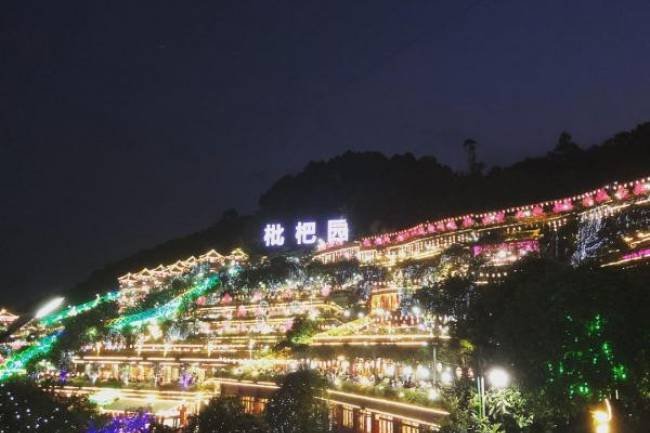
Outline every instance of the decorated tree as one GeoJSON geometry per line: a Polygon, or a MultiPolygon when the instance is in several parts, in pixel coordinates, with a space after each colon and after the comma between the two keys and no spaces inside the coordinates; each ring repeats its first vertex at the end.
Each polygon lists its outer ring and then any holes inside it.
{"type": "Polygon", "coordinates": [[[0,384],[0,431],[15,433],[39,432],[44,433],[57,433],[84,432],[89,425],[101,425],[106,421],[95,412],[95,408],[84,398],[76,397],[67,398],[54,395],[44,390],[31,382],[20,380],[11,380],[0,384]]]}
{"type": "Polygon", "coordinates": [[[317,333],[319,329],[317,320],[313,320],[306,316],[302,315],[296,317],[293,321],[292,327],[287,331],[286,336],[287,344],[291,347],[295,347],[308,344],[313,336],[313,335],[317,333]]]}
{"type": "Polygon", "coordinates": [[[199,414],[191,419],[189,424],[184,431],[188,433],[261,433],[265,431],[264,425],[262,419],[253,415],[246,414],[240,401],[236,398],[212,398],[207,406],[203,408],[199,414]]]}
{"type": "MultiPolygon", "coordinates": [[[[475,292],[464,317],[458,319],[457,336],[470,340],[476,347],[473,356],[477,367],[494,364],[506,366],[517,379],[526,395],[536,407],[537,423],[543,423],[544,414],[561,430],[574,431],[585,426],[585,416],[593,406],[607,398],[612,400],[619,413],[629,415],[622,419],[626,431],[636,431],[648,423],[650,415],[650,352],[650,316],[647,310],[650,300],[647,283],[650,279],[647,268],[622,271],[607,269],[576,268],[544,260],[524,261],[503,283],[486,285],[475,292]]],[[[463,298],[462,291],[452,287],[452,292],[461,293],[454,298],[463,298]]]]}
{"type": "Polygon", "coordinates": [[[324,399],[326,390],[326,380],[321,376],[310,370],[300,370],[297,372],[288,374],[280,387],[269,401],[266,412],[266,419],[272,433],[323,433],[329,430],[327,405],[324,399]]]}

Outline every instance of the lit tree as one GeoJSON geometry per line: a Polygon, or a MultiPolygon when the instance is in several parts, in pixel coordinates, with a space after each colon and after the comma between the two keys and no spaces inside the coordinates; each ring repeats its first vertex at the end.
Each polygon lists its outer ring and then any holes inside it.
{"type": "Polygon", "coordinates": [[[458,322],[458,337],[469,339],[477,348],[477,352],[486,362],[509,366],[526,394],[537,406],[538,423],[545,414],[567,429],[575,429],[590,407],[606,398],[612,399],[621,412],[631,414],[625,420],[627,433],[647,424],[650,416],[650,316],[647,311],[650,300],[648,267],[623,271],[608,269],[574,268],[548,261],[535,260],[523,262],[504,283],[482,286],[470,305],[466,318],[458,322]]]}
{"type": "Polygon", "coordinates": [[[272,433],[323,433],[329,430],[327,405],[324,399],[326,386],[326,380],[321,376],[310,370],[301,370],[286,376],[281,386],[269,401],[266,412],[266,419],[272,433]]]}
{"type": "Polygon", "coordinates": [[[240,401],[236,398],[212,398],[209,403],[197,416],[192,418],[185,430],[188,433],[261,433],[265,431],[262,420],[254,415],[246,414],[240,401]]]}
{"type": "Polygon", "coordinates": [[[77,397],[67,398],[60,397],[50,394],[31,382],[19,380],[11,380],[5,383],[0,384],[0,433],[25,433],[29,432],[54,433],[84,432],[87,426],[92,423],[101,425],[104,419],[97,415],[93,406],[86,399],[77,397]]]}

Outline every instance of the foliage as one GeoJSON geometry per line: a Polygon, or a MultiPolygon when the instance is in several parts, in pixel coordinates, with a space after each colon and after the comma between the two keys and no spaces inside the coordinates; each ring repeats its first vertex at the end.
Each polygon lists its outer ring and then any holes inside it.
{"type": "Polygon", "coordinates": [[[188,288],[191,284],[193,280],[192,276],[187,275],[174,278],[168,282],[164,287],[157,291],[152,291],[145,296],[145,298],[136,305],[125,310],[123,314],[128,315],[138,313],[165,304],[188,288]]]}
{"type": "Polygon", "coordinates": [[[346,283],[351,281],[354,277],[360,273],[360,263],[356,260],[349,260],[340,262],[328,263],[326,264],[319,261],[311,261],[306,267],[306,271],[309,276],[313,278],[320,278],[334,286],[341,287],[346,283]]]}
{"type": "Polygon", "coordinates": [[[326,380],[312,370],[300,370],[286,376],[281,386],[274,394],[268,403],[266,411],[266,419],[272,433],[323,433],[328,431],[328,412],[327,405],[324,400],[326,387],[326,380]]]}
{"type": "Polygon", "coordinates": [[[440,431],[444,433],[464,433],[468,432],[487,433],[519,433],[532,431],[533,419],[531,407],[520,391],[514,387],[510,387],[499,390],[487,390],[485,394],[485,414],[481,417],[481,404],[474,381],[464,379],[455,383],[453,387],[443,391],[442,395],[444,403],[450,413],[440,431]]]}
{"type": "Polygon", "coordinates": [[[109,331],[106,326],[109,320],[115,318],[118,314],[118,307],[116,301],[99,305],[93,309],[67,319],[62,322],[63,328],[52,348],[45,358],[61,368],[65,371],[68,367],[69,355],[82,346],[102,339],[108,335],[109,331]]]}
{"type": "Polygon", "coordinates": [[[440,408],[440,402],[432,400],[428,396],[428,391],[423,388],[403,388],[401,389],[388,386],[388,382],[386,379],[383,384],[363,385],[348,381],[342,381],[339,388],[344,391],[364,395],[415,404],[420,406],[440,408]]]}
{"type": "Polygon", "coordinates": [[[573,268],[547,260],[529,260],[522,263],[503,283],[489,284],[474,292],[469,284],[464,294],[456,282],[450,282],[450,306],[466,299],[471,299],[467,308],[458,319],[457,332],[459,337],[469,339],[477,348],[473,353],[475,368],[479,370],[490,364],[508,366],[538,413],[547,413],[559,425],[571,425],[579,422],[589,407],[605,398],[620,397],[616,403],[624,412],[631,414],[627,419],[626,431],[633,431],[647,421],[650,414],[650,402],[646,379],[650,370],[650,316],[646,313],[650,295],[647,286],[650,276],[648,267],[623,271],[612,269],[573,268]]]}
{"type": "Polygon", "coordinates": [[[11,380],[5,383],[0,384],[0,425],[3,431],[15,433],[39,432],[46,433],[58,433],[81,432],[91,423],[98,424],[105,423],[105,419],[97,415],[94,407],[84,398],[77,397],[65,398],[47,392],[31,382],[20,380],[11,380]]]}
{"type": "Polygon", "coordinates": [[[190,422],[184,431],[188,433],[259,433],[266,431],[262,419],[253,415],[246,414],[240,400],[234,397],[214,397],[201,411],[197,416],[191,418],[190,422]]]}
{"type": "Polygon", "coordinates": [[[286,332],[286,340],[291,347],[295,347],[308,344],[312,338],[319,330],[318,321],[311,319],[306,316],[302,315],[294,318],[292,327],[286,332]]]}
{"type": "Polygon", "coordinates": [[[428,287],[424,287],[416,292],[415,298],[427,311],[436,316],[452,316],[458,320],[466,316],[469,305],[472,299],[477,296],[477,292],[473,288],[471,281],[464,277],[453,277],[428,287]]]}

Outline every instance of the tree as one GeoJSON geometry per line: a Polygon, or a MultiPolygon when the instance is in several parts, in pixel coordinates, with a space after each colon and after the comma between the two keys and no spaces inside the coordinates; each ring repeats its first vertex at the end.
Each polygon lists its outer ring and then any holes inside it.
{"type": "Polygon", "coordinates": [[[100,424],[106,421],[96,413],[95,407],[84,398],[76,397],[67,398],[54,395],[47,392],[32,382],[21,380],[11,380],[5,383],[0,384],[0,430],[15,433],[24,433],[37,431],[44,433],[56,433],[83,432],[90,423],[100,424]]]}
{"type": "Polygon", "coordinates": [[[305,369],[287,375],[282,384],[269,401],[266,411],[266,419],[272,433],[323,433],[328,431],[328,412],[327,405],[324,399],[326,395],[326,380],[315,372],[305,369]]]}
{"type": "Polygon", "coordinates": [[[286,333],[286,338],[289,345],[293,347],[304,345],[309,343],[313,335],[319,331],[318,322],[303,315],[294,318],[292,326],[286,333]]]}
{"type": "Polygon", "coordinates": [[[621,414],[626,412],[624,432],[640,431],[650,420],[650,318],[647,311],[650,299],[647,283],[650,279],[650,271],[647,267],[623,272],[613,269],[574,268],[548,260],[525,260],[501,283],[483,286],[472,300],[464,318],[458,318],[457,337],[469,339],[477,348],[474,362],[507,366],[539,413],[545,413],[566,429],[584,428],[584,417],[589,408],[607,398],[611,398],[621,414]]]}
{"type": "Polygon", "coordinates": [[[474,139],[468,138],[463,143],[463,148],[467,154],[468,170],[471,175],[481,175],[484,168],[484,164],[479,162],[478,163],[476,149],[477,143],[474,139]]]}
{"type": "Polygon", "coordinates": [[[118,314],[118,307],[116,302],[106,302],[95,307],[95,308],[66,319],[62,323],[64,328],[60,333],[52,349],[49,353],[46,358],[64,371],[68,371],[71,354],[82,346],[100,340],[109,334],[109,330],[105,325],[108,320],[115,318],[118,314]]]}
{"type": "Polygon", "coordinates": [[[240,400],[234,397],[214,397],[208,404],[199,414],[191,419],[189,424],[185,431],[188,433],[261,433],[265,431],[263,423],[259,417],[245,413],[240,400]]]}
{"type": "Polygon", "coordinates": [[[556,145],[551,154],[555,156],[565,157],[570,156],[575,153],[581,151],[578,145],[574,142],[570,133],[563,131],[559,137],[556,145]]]}
{"type": "Polygon", "coordinates": [[[415,297],[417,300],[427,311],[436,316],[450,316],[458,320],[464,318],[467,314],[472,299],[476,293],[473,289],[473,285],[469,279],[462,277],[452,277],[444,281],[421,289],[416,292],[415,297]]]}

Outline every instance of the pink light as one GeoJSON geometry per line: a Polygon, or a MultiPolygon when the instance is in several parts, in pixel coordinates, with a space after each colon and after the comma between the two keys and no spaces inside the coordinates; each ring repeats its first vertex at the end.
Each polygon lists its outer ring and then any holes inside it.
{"type": "Polygon", "coordinates": [[[628,197],[629,193],[629,192],[625,187],[621,186],[620,185],[615,194],[615,196],[618,200],[622,200],[628,197]]]}
{"type": "Polygon", "coordinates": [[[636,195],[642,195],[647,192],[650,191],[650,183],[642,182],[637,182],[635,185],[633,192],[636,195]]]}
{"type": "Polygon", "coordinates": [[[625,260],[635,260],[643,258],[650,257],[650,248],[646,248],[646,249],[641,250],[630,253],[624,255],[622,259],[625,260]]]}
{"type": "Polygon", "coordinates": [[[472,217],[468,216],[467,216],[465,217],[464,218],[462,224],[464,228],[468,228],[474,225],[474,221],[472,217]]]}
{"type": "Polygon", "coordinates": [[[494,223],[495,219],[495,215],[493,214],[486,214],[482,219],[482,224],[484,225],[488,225],[494,223]]]}
{"type": "Polygon", "coordinates": [[[451,220],[447,222],[446,227],[447,229],[452,230],[456,230],[457,228],[457,226],[454,220],[451,220]]]}
{"type": "Polygon", "coordinates": [[[601,203],[610,200],[610,197],[605,190],[601,188],[596,192],[596,196],[595,199],[597,203],[601,203]]]}
{"type": "Polygon", "coordinates": [[[594,199],[591,195],[586,197],[582,200],[583,207],[590,207],[594,205],[595,203],[594,199]]]}
{"type": "Polygon", "coordinates": [[[556,202],[553,208],[553,212],[556,213],[566,212],[572,210],[573,206],[570,200],[566,200],[561,202],[556,202]]]}
{"type": "Polygon", "coordinates": [[[520,210],[516,212],[515,218],[518,219],[523,219],[531,217],[532,215],[531,211],[527,209],[523,209],[525,210],[520,210]]]}
{"type": "Polygon", "coordinates": [[[515,254],[519,257],[526,254],[539,251],[539,244],[537,240],[531,239],[525,240],[484,245],[474,245],[472,248],[472,252],[473,256],[484,255],[493,255],[500,251],[505,251],[511,254],[515,254]]]}
{"type": "Polygon", "coordinates": [[[544,211],[542,207],[538,205],[533,208],[532,213],[534,217],[539,217],[544,216],[544,211]]]}

